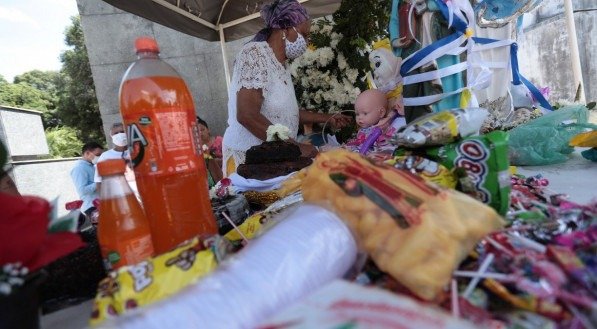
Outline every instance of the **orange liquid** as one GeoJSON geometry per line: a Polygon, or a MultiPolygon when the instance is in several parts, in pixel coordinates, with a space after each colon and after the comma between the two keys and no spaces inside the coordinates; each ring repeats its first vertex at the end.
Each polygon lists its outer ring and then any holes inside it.
{"type": "Polygon", "coordinates": [[[116,269],[122,266],[135,264],[152,256],[154,251],[151,238],[150,228],[142,209],[135,198],[134,194],[130,194],[123,197],[101,200],[100,203],[100,215],[98,229],[98,237],[101,248],[101,252],[104,259],[110,262],[112,269],[116,269]]]}
{"type": "Polygon", "coordinates": [[[206,166],[201,149],[192,98],[183,80],[177,77],[144,77],[125,81],[122,85],[120,103],[123,118],[128,130],[129,142],[132,146],[131,153],[138,189],[142,199],[145,212],[150,224],[154,247],[157,253],[166,252],[185,240],[200,234],[217,234],[217,228],[209,197],[206,166]]]}

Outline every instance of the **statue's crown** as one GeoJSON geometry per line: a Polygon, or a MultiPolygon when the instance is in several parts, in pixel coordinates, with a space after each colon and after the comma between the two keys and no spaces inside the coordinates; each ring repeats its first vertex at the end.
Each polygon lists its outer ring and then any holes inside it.
{"type": "Polygon", "coordinates": [[[390,50],[391,50],[390,42],[388,38],[385,38],[374,43],[372,47],[374,51],[375,50],[380,48],[384,48],[390,50]]]}

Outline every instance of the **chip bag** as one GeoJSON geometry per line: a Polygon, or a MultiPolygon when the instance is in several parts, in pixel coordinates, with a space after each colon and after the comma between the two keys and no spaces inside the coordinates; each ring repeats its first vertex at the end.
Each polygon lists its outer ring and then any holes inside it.
{"type": "Polygon", "coordinates": [[[457,168],[463,168],[472,182],[470,186],[460,184],[457,189],[489,205],[504,216],[508,210],[510,198],[510,177],[508,155],[508,134],[501,131],[495,131],[485,135],[469,137],[458,142],[427,150],[427,156],[450,169],[457,168]]]}
{"type": "Polygon", "coordinates": [[[456,174],[452,172],[443,165],[423,157],[415,155],[405,155],[403,156],[396,156],[393,158],[384,162],[385,163],[395,168],[406,170],[422,178],[426,181],[432,182],[443,187],[455,189],[456,187],[458,179],[456,174]]]}
{"type": "Polygon", "coordinates": [[[145,306],[172,295],[216,269],[219,260],[226,253],[228,246],[227,241],[219,236],[215,236],[204,241],[198,237],[188,240],[172,250],[134,265],[124,266],[115,271],[111,271],[106,278],[99,283],[98,292],[95,298],[90,324],[96,325],[107,319],[120,315],[139,307],[145,306]]]}
{"type": "Polygon", "coordinates": [[[433,146],[442,145],[453,142],[463,137],[478,133],[481,126],[488,115],[488,111],[483,108],[468,108],[466,109],[453,109],[435,113],[431,113],[421,117],[410,123],[396,133],[395,138],[395,143],[400,146],[415,148],[422,146],[433,146]]]}
{"type": "Polygon", "coordinates": [[[424,300],[434,300],[452,277],[452,273],[483,236],[502,227],[504,223],[493,209],[455,190],[436,188],[411,173],[381,164],[375,164],[356,154],[341,149],[319,154],[315,161],[307,170],[302,185],[304,201],[330,208],[349,225],[361,248],[369,254],[380,269],[389,274],[424,300]]]}

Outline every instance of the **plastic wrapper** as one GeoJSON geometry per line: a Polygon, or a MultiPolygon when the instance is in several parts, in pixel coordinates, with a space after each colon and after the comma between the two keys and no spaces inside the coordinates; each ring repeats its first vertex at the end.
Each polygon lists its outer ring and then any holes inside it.
{"type": "Polygon", "coordinates": [[[508,155],[508,134],[500,131],[495,131],[485,135],[469,137],[461,141],[437,148],[430,149],[426,152],[428,156],[450,169],[457,168],[463,168],[472,184],[461,184],[457,189],[489,205],[504,216],[509,209],[510,191],[510,177],[508,155]]]}
{"type": "Polygon", "coordinates": [[[301,205],[294,209],[289,209],[278,216],[286,218],[258,238],[251,242],[238,253],[224,261],[215,272],[168,299],[149,306],[105,324],[104,328],[174,329],[189,328],[254,328],[277,312],[345,274],[355,261],[357,251],[355,242],[348,228],[335,214],[323,208],[311,205],[301,205]]]}
{"type": "Polygon", "coordinates": [[[93,326],[106,320],[124,314],[140,307],[148,305],[173,295],[214,270],[217,266],[218,256],[223,257],[227,248],[225,240],[218,236],[214,237],[204,240],[197,237],[184,242],[174,249],[163,254],[131,266],[125,266],[109,273],[108,277],[99,283],[98,290],[94,303],[92,316],[90,322],[93,326]]]}
{"type": "Polygon", "coordinates": [[[420,156],[410,155],[406,156],[397,156],[392,159],[385,161],[385,163],[398,169],[406,170],[422,178],[427,181],[432,182],[443,187],[455,189],[458,179],[456,174],[452,172],[443,165],[420,156]]]}
{"type": "Polygon", "coordinates": [[[585,132],[577,135],[573,137],[570,141],[570,146],[587,147],[597,147],[597,130],[592,130],[594,131],[585,132]]]}
{"type": "Polygon", "coordinates": [[[431,113],[421,117],[410,123],[398,132],[395,137],[395,142],[400,146],[410,147],[431,146],[443,145],[474,134],[477,134],[488,114],[488,110],[481,108],[469,108],[465,109],[454,109],[435,113],[431,113]]]}
{"type": "Polygon", "coordinates": [[[239,241],[245,239],[245,238],[250,240],[257,237],[276,223],[270,223],[271,219],[277,218],[276,215],[290,207],[295,206],[303,201],[302,195],[300,192],[296,192],[273,203],[262,212],[258,212],[252,215],[242,224],[235,229],[232,230],[225,235],[226,238],[231,241],[239,241]]]}
{"type": "Polygon", "coordinates": [[[262,324],[257,328],[262,329],[281,328],[292,329],[333,328],[372,328],[381,329],[410,328],[415,329],[426,328],[445,329],[449,328],[460,329],[477,328],[471,323],[451,316],[444,311],[425,305],[405,296],[401,296],[381,289],[366,287],[344,281],[338,280],[328,285],[289,308],[282,311],[271,319],[262,324]]]}
{"type": "Polygon", "coordinates": [[[513,165],[546,165],[564,162],[568,159],[567,155],[573,152],[574,148],[569,145],[571,138],[576,135],[583,132],[588,128],[596,129],[596,125],[587,124],[588,116],[588,112],[585,106],[579,105],[564,107],[513,129],[509,132],[510,136],[510,160],[513,165]]]}
{"type": "Polygon", "coordinates": [[[309,168],[303,182],[303,196],[305,201],[323,205],[333,209],[351,228],[361,248],[369,254],[381,270],[388,273],[418,296],[427,300],[434,300],[450,280],[453,272],[480,239],[491,231],[501,228],[504,224],[500,217],[493,209],[457,191],[433,187],[411,173],[383,165],[377,165],[356,154],[341,149],[320,154],[309,168]]]}

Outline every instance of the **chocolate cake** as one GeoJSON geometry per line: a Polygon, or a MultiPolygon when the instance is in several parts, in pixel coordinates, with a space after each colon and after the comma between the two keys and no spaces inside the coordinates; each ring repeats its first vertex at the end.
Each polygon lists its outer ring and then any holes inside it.
{"type": "Polygon", "coordinates": [[[299,146],[290,142],[280,141],[270,141],[251,147],[246,153],[245,164],[262,164],[272,162],[279,162],[294,161],[300,158],[301,152],[299,146]]]}
{"type": "Polygon", "coordinates": [[[301,157],[300,148],[295,144],[283,141],[270,141],[251,147],[246,153],[246,157],[245,164],[241,164],[237,169],[237,173],[242,176],[249,179],[267,180],[275,177],[284,176],[308,166],[312,163],[311,158],[301,157]]]}

